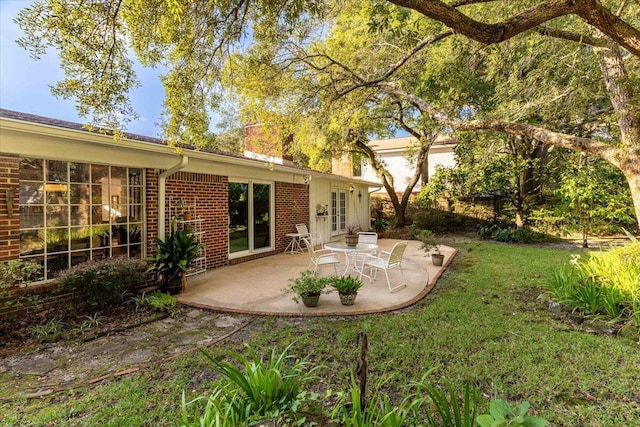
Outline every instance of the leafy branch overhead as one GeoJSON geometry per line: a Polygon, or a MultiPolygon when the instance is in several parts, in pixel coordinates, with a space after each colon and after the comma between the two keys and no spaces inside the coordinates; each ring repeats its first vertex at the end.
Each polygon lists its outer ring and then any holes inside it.
{"type": "MultiPolygon", "coordinates": [[[[326,167],[325,152],[356,151],[365,155],[376,165],[376,158],[366,149],[368,139],[402,129],[418,139],[414,152],[422,154],[404,192],[408,194],[428,169],[428,150],[436,134],[445,132],[470,133],[489,132],[496,139],[561,147],[594,155],[616,167],[626,177],[640,224],[640,105],[636,91],[640,84],[640,4],[624,0],[600,1],[533,0],[528,2],[457,0],[447,2],[435,0],[345,1],[297,0],[286,2],[267,0],[229,2],[156,0],[38,0],[20,13],[17,21],[26,34],[18,41],[36,57],[52,47],[58,52],[66,77],[52,88],[55,95],[76,100],[80,115],[90,117],[94,126],[116,129],[136,117],[128,97],[137,84],[133,56],[144,66],[160,66],[165,91],[163,133],[169,144],[202,146],[208,141],[209,111],[225,109],[222,97],[232,91],[244,122],[260,121],[293,138],[292,146],[311,166],[326,167]]],[[[389,192],[393,182],[381,162],[376,168],[389,192]]],[[[392,201],[401,221],[405,195],[392,201]]]]}

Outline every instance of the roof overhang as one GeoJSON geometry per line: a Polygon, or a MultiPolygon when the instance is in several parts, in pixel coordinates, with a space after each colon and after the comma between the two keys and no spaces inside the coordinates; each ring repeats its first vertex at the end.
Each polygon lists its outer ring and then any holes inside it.
{"type": "MultiPolygon", "coordinates": [[[[70,129],[51,125],[4,117],[0,117],[0,153],[5,154],[60,160],[109,164],[117,164],[123,166],[166,170],[174,166],[181,156],[177,149],[163,144],[125,138],[117,140],[112,136],[86,130],[70,129]]],[[[182,153],[191,159],[183,171],[233,176],[249,176],[256,171],[268,172],[274,179],[298,183],[305,183],[311,179],[324,179],[341,182],[374,185],[379,184],[320,172],[304,168],[273,163],[232,154],[228,155],[196,150],[183,149],[182,153]]]]}

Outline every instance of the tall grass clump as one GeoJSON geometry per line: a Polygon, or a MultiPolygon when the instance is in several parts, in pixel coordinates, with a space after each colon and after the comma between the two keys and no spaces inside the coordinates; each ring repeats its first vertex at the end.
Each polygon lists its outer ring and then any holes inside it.
{"type": "Polygon", "coordinates": [[[632,320],[636,325],[640,324],[640,255],[640,242],[634,241],[626,245],[591,254],[586,260],[582,261],[579,256],[574,256],[570,266],[565,266],[554,271],[552,279],[548,285],[548,289],[551,297],[571,310],[576,310],[588,315],[605,315],[611,319],[624,321],[632,320]]]}
{"type": "Polygon", "coordinates": [[[182,410],[183,426],[234,426],[251,425],[258,421],[276,419],[288,423],[304,425],[304,417],[295,416],[296,412],[306,404],[316,400],[317,396],[306,391],[308,383],[317,378],[316,373],[322,366],[314,366],[306,359],[300,359],[288,353],[291,343],[282,353],[272,350],[269,361],[257,356],[254,350],[248,348],[249,358],[237,353],[232,356],[241,367],[233,363],[219,361],[205,351],[201,351],[213,365],[215,370],[222,376],[221,380],[208,397],[199,397],[187,403],[183,396],[182,410]],[[188,407],[204,399],[208,402],[199,414],[190,415],[188,407]]]}

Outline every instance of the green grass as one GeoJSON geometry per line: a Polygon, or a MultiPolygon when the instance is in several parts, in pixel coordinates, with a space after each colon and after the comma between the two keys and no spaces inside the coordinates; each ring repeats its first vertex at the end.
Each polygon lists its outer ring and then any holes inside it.
{"type": "MultiPolygon", "coordinates": [[[[359,332],[367,332],[369,343],[368,360],[369,384],[384,381],[383,391],[395,402],[401,402],[411,384],[420,381],[423,374],[432,368],[431,381],[442,384],[445,377],[460,394],[468,382],[477,386],[485,403],[494,396],[516,403],[526,400],[532,404],[528,414],[541,416],[558,426],[588,425],[594,426],[640,425],[640,354],[638,344],[629,340],[574,331],[549,314],[544,304],[536,299],[553,275],[553,270],[570,260],[571,252],[558,250],[489,243],[459,244],[460,253],[432,293],[414,307],[394,313],[348,318],[324,319],[320,318],[298,319],[260,318],[249,336],[242,336],[259,355],[269,355],[274,347],[279,353],[294,341],[289,353],[309,357],[307,361],[325,366],[313,388],[322,396],[326,390],[349,390],[351,374],[361,356],[356,339],[359,332]]],[[[124,378],[35,400],[12,401],[0,404],[0,420],[6,425],[102,426],[107,425],[146,425],[169,426],[179,424],[182,391],[189,401],[210,391],[215,378],[210,365],[201,355],[194,353],[124,378]]],[[[230,361],[229,351],[244,352],[244,343],[239,340],[220,343],[208,350],[215,357],[230,361]]]]}

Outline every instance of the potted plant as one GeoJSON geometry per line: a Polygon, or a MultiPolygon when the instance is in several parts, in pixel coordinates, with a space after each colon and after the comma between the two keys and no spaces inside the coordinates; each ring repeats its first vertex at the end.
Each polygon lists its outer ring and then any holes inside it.
{"type": "Polygon", "coordinates": [[[170,231],[164,240],[157,238],[156,241],[157,245],[155,255],[144,259],[150,264],[147,271],[155,271],[163,291],[173,294],[178,293],[186,286],[186,273],[193,261],[198,257],[202,244],[196,241],[194,236],[189,234],[186,230],[176,229],[176,220],[174,219],[171,223],[170,231]]]}
{"type": "Polygon", "coordinates": [[[353,224],[348,224],[346,228],[345,241],[346,245],[351,247],[355,247],[357,245],[358,241],[358,237],[357,233],[361,230],[360,226],[356,223],[351,223],[353,224]]]}
{"type": "Polygon", "coordinates": [[[282,290],[285,293],[291,293],[295,294],[292,299],[297,303],[301,300],[306,307],[313,307],[317,306],[321,294],[325,289],[327,285],[327,277],[321,278],[317,277],[313,271],[309,270],[305,270],[299,275],[301,276],[289,280],[288,286],[282,290]]]}
{"type": "Polygon", "coordinates": [[[416,237],[422,242],[421,249],[423,250],[428,254],[431,252],[432,265],[436,266],[442,266],[444,259],[444,255],[441,254],[439,249],[440,241],[432,231],[428,230],[421,230],[416,237]]]}
{"type": "Polygon", "coordinates": [[[376,219],[373,225],[374,229],[378,235],[378,238],[382,238],[384,232],[388,226],[389,225],[389,221],[385,218],[380,218],[376,219]]]}
{"type": "Polygon", "coordinates": [[[340,299],[342,305],[353,305],[358,291],[363,285],[363,282],[359,279],[348,275],[346,276],[331,276],[328,280],[332,288],[338,292],[340,299]]]}

